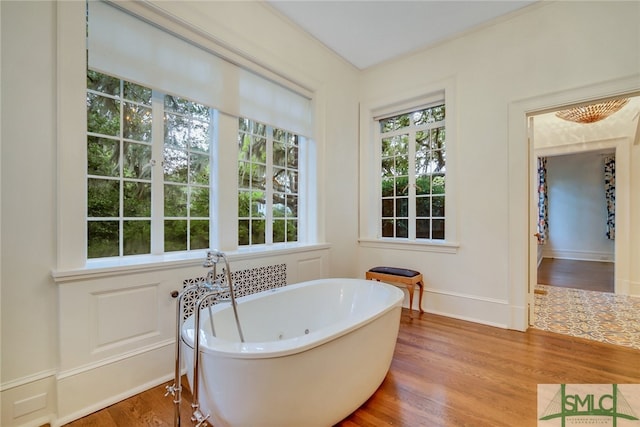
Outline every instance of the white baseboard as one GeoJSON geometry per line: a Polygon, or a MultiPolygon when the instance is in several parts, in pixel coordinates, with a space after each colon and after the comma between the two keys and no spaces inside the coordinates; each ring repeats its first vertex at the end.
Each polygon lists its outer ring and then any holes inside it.
{"type": "Polygon", "coordinates": [[[640,282],[629,282],[629,295],[632,296],[636,297],[640,297],[640,282]]]}
{"type": "MultiPolygon", "coordinates": [[[[175,361],[173,344],[151,349],[147,352],[136,354],[128,358],[101,365],[97,365],[92,369],[85,369],[59,377],[57,382],[58,416],[53,426],[60,426],[99,410],[167,381],[175,376],[172,371],[175,361]]],[[[167,397],[169,405],[171,400],[167,397]]]]}
{"type": "Polygon", "coordinates": [[[1,406],[0,415],[0,424],[4,427],[33,427],[52,422],[55,418],[56,386],[54,372],[48,371],[4,383],[0,395],[1,406]]]}
{"type": "MultiPolygon", "coordinates": [[[[426,288],[424,292],[423,304],[423,308],[426,312],[458,319],[506,329],[514,327],[511,324],[511,310],[507,301],[462,294],[443,291],[431,288],[426,288]],[[473,316],[468,315],[473,312],[473,316]]],[[[414,309],[417,304],[414,300],[414,309]]]]}
{"type": "Polygon", "coordinates": [[[615,256],[613,253],[605,252],[587,251],[565,250],[556,250],[558,249],[551,250],[545,249],[543,252],[543,258],[549,258],[573,260],[591,261],[608,262],[615,262],[615,256]]]}

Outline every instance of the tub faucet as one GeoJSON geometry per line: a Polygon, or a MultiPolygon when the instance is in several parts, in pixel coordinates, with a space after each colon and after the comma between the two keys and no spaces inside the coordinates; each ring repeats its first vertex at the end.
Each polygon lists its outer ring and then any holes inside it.
{"type": "Polygon", "coordinates": [[[202,267],[211,268],[206,277],[204,286],[208,288],[210,292],[215,292],[219,293],[228,290],[229,292],[229,301],[231,302],[238,332],[241,342],[244,342],[243,334],[240,325],[237,309],[237,305],[235,295],[235,290],[233,285],[229,263],[225,253],[218,250],[209,250],[202,267]],[[222,261],[224,262],[223,277],[219,279],[217,277],[217,264],[222,261]],[[226,276],[226,286],[222,286],[226,276]]]}
{"type": "Polygon", "coordinates": [[[208,268],[214,267],[220,260],[221,258],[225,260],[226,262],[226,257],[224,253],[217,250],[211,250],[207,252],[207,254],[206,258],[203,264],[203,267],[208,268]]]}
{"type": "MultiPolygon", "coordinates": [[[[233,286],[229,264],[225,254],[217,250],[207,251],[207,256],[203,264],[204,268],[211,268],[206,277],[203,286],[207,288],[208,292],[201,296],[196,303],[194,310],[194,328],[195,332],[194,339],[193,355],[194,359],[193,366],[192,403],[193,415],[190,419],[196,423],[196,427],[200,427],[204,425],[209,416],[202,413],[199,406],[199,369],[200,351],[199,346],[200,332],[200,313],[204,303],[213,298],[218,301],[230,301],[232,306],[237,329],[241,342],[244,342],[244,338],[240,324],[237,309],[234,286],[233,286]],[[222,260],[224,263],[222,278],[218,279],[216,269],[218,263],[222,260]],[[229,299],[219,299],[219,294],[227,290],[228,287],[229,299]],[[226,275],[227,287],[222,285],[225,279],[225,271],[226,275]]],[[[209,317],[212,332],[214,331],[212,314],[210,310],[209,317]]]]}

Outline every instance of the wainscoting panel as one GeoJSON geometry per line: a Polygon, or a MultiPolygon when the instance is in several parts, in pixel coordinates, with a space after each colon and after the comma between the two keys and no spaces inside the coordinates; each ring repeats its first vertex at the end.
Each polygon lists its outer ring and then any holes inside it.
{"type": "Polygon", "coordinates": [[[314,280],[323,277],[323,260],[319,257],[314,258],[301,259],[298,263],[298,276],[299,282],[302,282],[310,280],[314,280]]]}
{"type": "Polygon", "coordinates": [[[173,270],[146,273],[98,278],[94,280],[85,280],[59,285],[60,318],[59,322],[60,354],[60,372],[64,373],[69,370],[88,369],[106,359],[121,356],[172,338],[174,334],[174,323],[171,314],[174,303],[169,290],[181,282],[173,270]]]}
{"type": "Polygon", "coordinates": [[[158,329],[159,324],[157,303],[159,282],[154,284],[146,285],[137,288],[111,291],[92,294],[93,313],[96,334],[94,340],[93,351],[98,351],[124,343],[147,338],[160,333],[158,329]]]}
{"type": "Polygon", "coordinates": [[[0,425],[4,427],[23,426],[40,426],[53,420],[51,414],[56,412],[56,389],[55,372],[43,372],[41,373],[12,384],[4,384],[0,394],[1,409],[0,412],[0,425]]]}

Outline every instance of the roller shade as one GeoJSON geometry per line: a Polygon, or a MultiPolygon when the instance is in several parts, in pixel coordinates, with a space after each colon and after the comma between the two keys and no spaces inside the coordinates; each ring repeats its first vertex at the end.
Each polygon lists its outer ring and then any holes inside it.
{"type": "Polygon", "coordinates": [[[102,1],[88,1],[88,64],[91,69],[124,79],[174,95],[184,97],[215,108],[227,114],[239,117],[245,117],[270,124],[308,137],[312,136],[311,100],[304,96],[253,72],[226,61],[205,48],[168,32],[102,1]]]}

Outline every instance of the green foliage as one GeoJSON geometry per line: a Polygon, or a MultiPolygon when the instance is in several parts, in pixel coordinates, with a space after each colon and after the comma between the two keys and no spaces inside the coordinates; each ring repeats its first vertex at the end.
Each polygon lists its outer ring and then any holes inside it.
{"type": "Polygon", "coordinates": [[[110,257],[119,255],[119,221],[90,221],[87,228],[88,234],[88,258],[110,257]]]}
{"type": "Polygon", "coordinates": [[[245,246],[250,244],[249,233],[250,220],[244,219],[240,219],[238,222],[238,246],[245,246]]]}
{"type": "Polygon", "coordinates": [[[88,194],[87,217],[94,218],[119,217],[119,188],[120,184],[118,180],[94,179],[88,179],[88,194]]]}
{"type": "Polygon", "coordinates": [[[137,255],[150,253],[151,239],[151,225],[149,220],[144,220],[140,221],[123,221],[123,255],[137,255]]]}
{"type": "Polygon", "coordinates": [[[120,154],[118,141],[110,139],[102,138],[89,135],[87,148],[88,152],[88,167],[87,172],[89,175],[112,176],[110,177],[119,176],[119,162],[120,154]]]}
{"type": "Polygon", "coordinates": [[[187,250],[187,220],[165,220],[164,225],[164,235],[165,239],[164,246],[165,252],[180,251],[187,250]]]}
{"type": "Polygon", "coordinates": [[[262,219],[260,220],[251,220],[251,244],[254,245],[263,244],[267,241],[265,240],[266,232],[266,221],[262,219]]]}
{"type": "Polygon", "coordinates": [[[121,83],[120,79],[113,77],[91,70],[87,70],[87,89],[92,90],[114,96],[119,96],[121,92],[121,83]]]}
{"type": "Polygon", "coordinates": [[[410,114],[405,114],[403,115],[397,116],[386,119],[380,121],[381,133],[392,131],[396,130],[401,129],[410,125],[410,114]]]}
{"type": "Polygon", "coordinates": [[[192,217],[209,218],[209,211],[210,191],[208,187],[198,187],[192,186],[190,196],[190,216],[192,217]]]}
{"type": "Polygon", "coordinates": [[[122,176],[127,178],[151,180],[151,162],[152,150],[150,145],[146,144],[142,144],[124,141],[123,146],[124,155],[122,176]]]}
{"type": "MultiPolygon", "coordinates": [[[[153,113],[151,107],[152,89],[89,70],[87,74],[87,157],[88,189],[87,224],[89,258],[150,253],[151,244],[151,190],[153,113]]],[[[165,252],[209,248],[210,209],[210,137],[212,112],[207,106],[167,94],[164,98],[163,172],[165,184],[163,193],[165,252]]],[[[272,225],[274,242],[296,241],[298,237],[298,135],[279,129],[273,129],[273,135],[267,135],[268,125],[242,118],[238,122],[240,131],[238,137],[238,182],[240,190],[238,204],[240,215],[238,240],[240,244],[264,244],[266,240],[266,216],[278,218],[272,225]],[[274,184],[273,212],[265,212],[267,179],[274,184]],[[268,136],[274,140],[272,159],[267,159],[268,136]],[[277,167],[272,174],[266,170],[266,165],[271,162],[277,167]]]]}
{"type": "Polygon", "coordinates": [[[116,99],[110,98],[103,96],[90,93],[87,96],[87,117],[88,121],[87,125],[88,131],[93,133],[112,136],[120,136],[120,101],[116,99]]]}
{"type": "Polygon", "coordinates": [[[123,208],[123,216],[128,217],[151,217],[151,184],[147,182],[131,181],[125,181],[123,184],[123,195],[124,199],[123,208]]]}
{"type": "Polygon", "coordinates": [[[190,249],[193,250],[202,249],[206,249],[210,247],[209,236],[209,220],[190,220],[190,249]]]}

